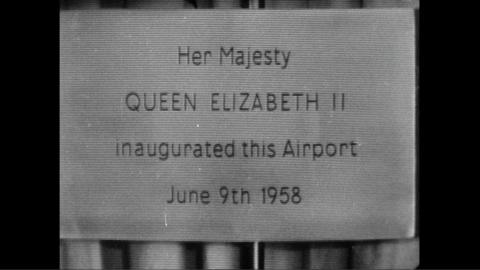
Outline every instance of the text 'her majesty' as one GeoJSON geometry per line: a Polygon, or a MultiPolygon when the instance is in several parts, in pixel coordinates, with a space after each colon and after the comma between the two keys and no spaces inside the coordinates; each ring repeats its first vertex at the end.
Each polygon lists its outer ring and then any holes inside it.
{"type": "Polygon", "coordinates": [[[196,66],[201,66],[212,65],[216,63],[221,66],[238,66],[247,69],[256,66],[267,66],[278,67],[282,69],[286,69],[289,63],[291,51],[282,50],[277,48],[261,49],[244,48],[226,47],[221,46],[217,51],[207,50],[197,50],[188,46],[178,46],[178,64],[187,66],[191,65],[196,66]]]}

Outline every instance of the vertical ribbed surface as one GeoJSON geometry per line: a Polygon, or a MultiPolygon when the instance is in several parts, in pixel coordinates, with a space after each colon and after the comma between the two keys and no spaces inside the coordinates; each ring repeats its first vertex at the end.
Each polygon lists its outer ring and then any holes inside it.
{"type": "Polygon", "coordinates": [[[346,8],[361,8],[362,6],[362,0],[309,0],[308,3],[309,8],[333,8],[337,9],[346,8]]]}
{"type": "Polygon", "coordinates": [[[202,244],[200,243],[184,243],[184,249],[185,263],[184,267],[187,269],[199,269],[203,267],[202,248],[202,244]]]}
{"type": "Polygon", "coordinates": [[[239,0],[213,0],[213,8],[220,9],[228,9],[241,8],[241,1],[239,0]]]}
{"type": "Polygon", "coordinates": [[[65,251],[64,244],[64,240],[60,240],[60,244],[59,257],[59,265],[60,269],[65,269],[66,267],[65,257],[64,253],[65,251]]]}
{"type": "Polygon", "coordinates": [[[331,4],[331,0],[309,0],[308,3],[308,8],[314,9],[317,8],[330,8],[331,4]]]}
{"type": "Polygon", "coordinates": [[[241,249],[238,245],[229,243],[209,243],[205,245],[204,254],[204,269],[227,269],[240,268],[241,258],[241,249]]]}
{"type": "Polygon", "coordinates": [[[264,254],[264,269],[293,269],[304,268],[306,267],[305,260],[306,250],[305,246],[301,244],[291,243],[265,243],[264,254]]]}
{"type": "Polygon", "coordinates": [[[184,249],[181,243],[171,242],[132,242],[129,247],[130,263],[130,267],[133,269],[181,269],[185,268],[185,262],[184,249]]]}
{"type": "Polygon", "coordinates": [[[307,260],[309,269],[320,269],[324,270],[331,269],[345,269],[350,268],[348,264],[350,252],[350,245],[342,243],[311,243],[310,246],[307,260]]]}
{"type": "Polygon", "coordinates": [[[67,7],[68,5],[68,9],[77,9],[81,10],[88,9],[96,9],[101,8],[101,4],[100,0],[66,0],[64,1],[66,5],[67,7]]]}
{"type": "Polygon", "coordinates": [[[102,269],[102,253],[101,248],[100,241],[92,240],[69,240],[63,242],[63,263],[65,269],[102,269]]]}
{"type": "Polygon", "coordinates": [[[308,8],[308,1],[300,1],[282,0],[265,0],[265,9],[295,9],[308,8]]]}
{"type": "Polygon", "coordinates": [[[337,8],[335,9],[344,8],[361,8],[362,6],[362,0],[339,0],[337,1],[330,1],[330,8],[337,8]]]}
{"type": "Polygon", "coordinates": [[[213,8],[213,0],[197,0],[196,2],[195,0],[196,6],[197,8],[202,9],[206,9],[213,8]]]}
{"type": "Polygon", "coordinates": [[[419,1],[417,0],[363,0],[363,7],[366,8],[419,8],[419,1]]]}
{"type": "Polygon", "coordinates": [[[103,269],[125,269],[129,268],[128,261],[128,246],[126,241],[101,241],[102,248],[103,262],[103,269]]]}
{"type": "Polygon", "coordinates": [[[124,8],[125,4],[126,4],[126,0],[101,0],[101,8],[124,8]]]}
{"type": "Polygon", "coordinates": [[[127,8],[138,9],[182,9],[189,6],[182,0],[126,0],[126,6],[127,8]]]}
{"type": "Polygon", "coordinates": [[[352,253],[352,268],[357,269],[415,269],[419,264],[419,243],[417,238],[413,239],[398,240],[382,241],[370,241],[362,243],[361,242],[353,244],[352,253]]]}

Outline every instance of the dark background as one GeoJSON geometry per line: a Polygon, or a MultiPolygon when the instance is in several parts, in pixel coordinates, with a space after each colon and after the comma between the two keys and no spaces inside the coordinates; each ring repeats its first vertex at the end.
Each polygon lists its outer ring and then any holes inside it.
{"type": "MultiPolygon", "coordinates": [[[[2,131],[4,135],[2,147],[5,162],[2,167],[6,169],[2,175],[1,217],[2,231],[0,267],[26,269],[53,269],[59,267],[59,148],[58,25],[59,3],[54,1],[38,1],[33,4],[17,2],[15,7],[8,6],[11,2],[4,4],[4,37],[1,42],[9,48],[4,48],[4,69],[10,82],[5,82],[2,91],[3,118],[2,131]]],[[[478,122],[474,94],[476,84],[468,84],[468,79],[476,79],[475,75],[464,72],[462,68],[471,66],[464,63],[457,63],[458,59],[475,65],[462,40],[466,37],[473,37],[477,31],[455,25],[456,22],[476,17],[467,14],[468,8],[461,2],[423,1],[419,17],[419,50],[418,137],[419,161],[418,172],[419,194],[420,269],[479,268],[478,225],[478,190],[475,185],[479,178],[476,172],[477,152],[475,148],[478,139],[472,131],[478,122]]]]}

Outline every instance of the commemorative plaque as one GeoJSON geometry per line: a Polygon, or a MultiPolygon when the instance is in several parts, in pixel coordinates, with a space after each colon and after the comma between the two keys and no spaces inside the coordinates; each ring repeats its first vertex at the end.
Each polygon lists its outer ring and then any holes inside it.
{"type": "Polygon", "coordinates": [[[407,9],[379,10],[219,11],[215,10],[193,11],[65,11],[60,14],[60,223],[62,238],[186,241],[267,241],[346,240],[404,238],[414,236],[415,212],[415,107],[414,26],[413,11],[407,9]]]}

